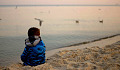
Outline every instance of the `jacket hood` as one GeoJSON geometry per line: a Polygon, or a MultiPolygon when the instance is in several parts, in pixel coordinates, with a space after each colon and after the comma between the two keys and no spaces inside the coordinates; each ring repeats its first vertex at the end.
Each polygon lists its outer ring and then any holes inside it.
{"type": "Polygon", "coordinates": [[[25,41],[25,44],[28,46],[32,46],[30,47],[35,46],[40,42],[41,38],[37,36],[35,36],[35,40],[32,44],[29,39],[28,37],[25,41]]]}

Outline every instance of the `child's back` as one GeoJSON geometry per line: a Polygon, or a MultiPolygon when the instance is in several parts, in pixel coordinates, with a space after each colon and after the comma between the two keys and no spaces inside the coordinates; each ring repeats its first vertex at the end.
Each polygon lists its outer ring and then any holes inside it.
{"type": "Polygon", "coordinates": [[[40,34],[36,35],[34,32],[34,29],[36,29],[35,27],[31,28],[31,31],[33,29],[32,33],[33,31],[34,34],[33,35],[29,34],[30,30],[29,28],[28,34],[29,38],[25,40],[26,47],[25,48],[21,56],[21,60],[25,63],[22,64],[27,65],[34,66],[39,65],[45,63],[45,52],[46,50],[45,45],[41,39],[40,36],[40,34]],[[32,38],[29,36],[34,36],[32,38]],[[33,41],[30,41],[31,40],[33,41]]]}

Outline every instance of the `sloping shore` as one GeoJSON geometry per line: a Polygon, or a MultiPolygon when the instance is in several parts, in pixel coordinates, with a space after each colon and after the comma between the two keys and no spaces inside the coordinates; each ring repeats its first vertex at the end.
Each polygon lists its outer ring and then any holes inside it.
{"type": "Polygon", "coordinates": [[[46,63],[44,64],[33,67],[29,66],[22,66],[22,64],[21,63],[15,64],[13,64],[7,67],[0,67],[1,70],[120,70],[120,36],[116,36],[118,37],[112,37],[114,38],[107,39],[100,41],[84,45],[82,45],[84,46],[80,45],[77,46],[64,48],[57,50],[56,54],[54,51],[55,54],[50,56],[51,57],[47,57],[46,63]],[[119,42],[116,42],[117,41],[119,42]],[[112,43],[114,44],[111,44],[112,43]]]}
{"type": "Polygon", "coordinates": [[[104,46],[112,44],[118,41],[120,41],[120,34],[116,34],[116,35],[109,36],[107,37],[101,38],[91,41],[81,43],[77,44],[71,45],[70,46],[58,49],[50,50],[51,51],[46,51],[46,56],[47,58],[53,55],[59,51],[63,50],[67,50],[65,49],[69,50],[73,50],[80,49],[89,48],[95,46],[104,47],[104,46]]]}

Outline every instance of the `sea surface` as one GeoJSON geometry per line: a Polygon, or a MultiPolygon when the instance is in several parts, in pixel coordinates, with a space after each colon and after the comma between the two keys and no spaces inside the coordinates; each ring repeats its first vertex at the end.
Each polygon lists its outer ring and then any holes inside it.
{"type": "Polygon", "coordinates": [[[27,37],[27,32],[30,27],[36,27],[40,28],[41,34],[42,39],[46,45],[47,51],[51,50],[56,49],[70,45],[93,40],[104,37],[113,35],[118,34],[120,33],[120,6],[9,6],[0,6],[0,66],[8,65],[12,63],[20,62],[20,56],[24,50],[25,44],[24,42],[27,37]],[[35,18],[37,18],[43,20],[42,26],[40,27],[39,25],[39,21],[35,20],[35,18]],[[102,21],[103,21],[103,23],[99,22],[102,21]],[[78,21],[78,23],[75,22],[78,21]]]}

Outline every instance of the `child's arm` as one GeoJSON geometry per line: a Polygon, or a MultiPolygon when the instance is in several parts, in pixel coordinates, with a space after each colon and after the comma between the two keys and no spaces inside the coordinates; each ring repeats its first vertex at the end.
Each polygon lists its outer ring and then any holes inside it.
{"type": "Polygon", "coordinates": [[[21,60],[24,62],[26,62],[27,61],[27,57],[29,53],[28,51],[28,47],[26,46],[21,56],[21,60]]]}
{"type": "Polygon", "coordinates": [[[43,41],[41,39],[41,43],[45,48],[46,51],[46,47],[43,41]]]}

